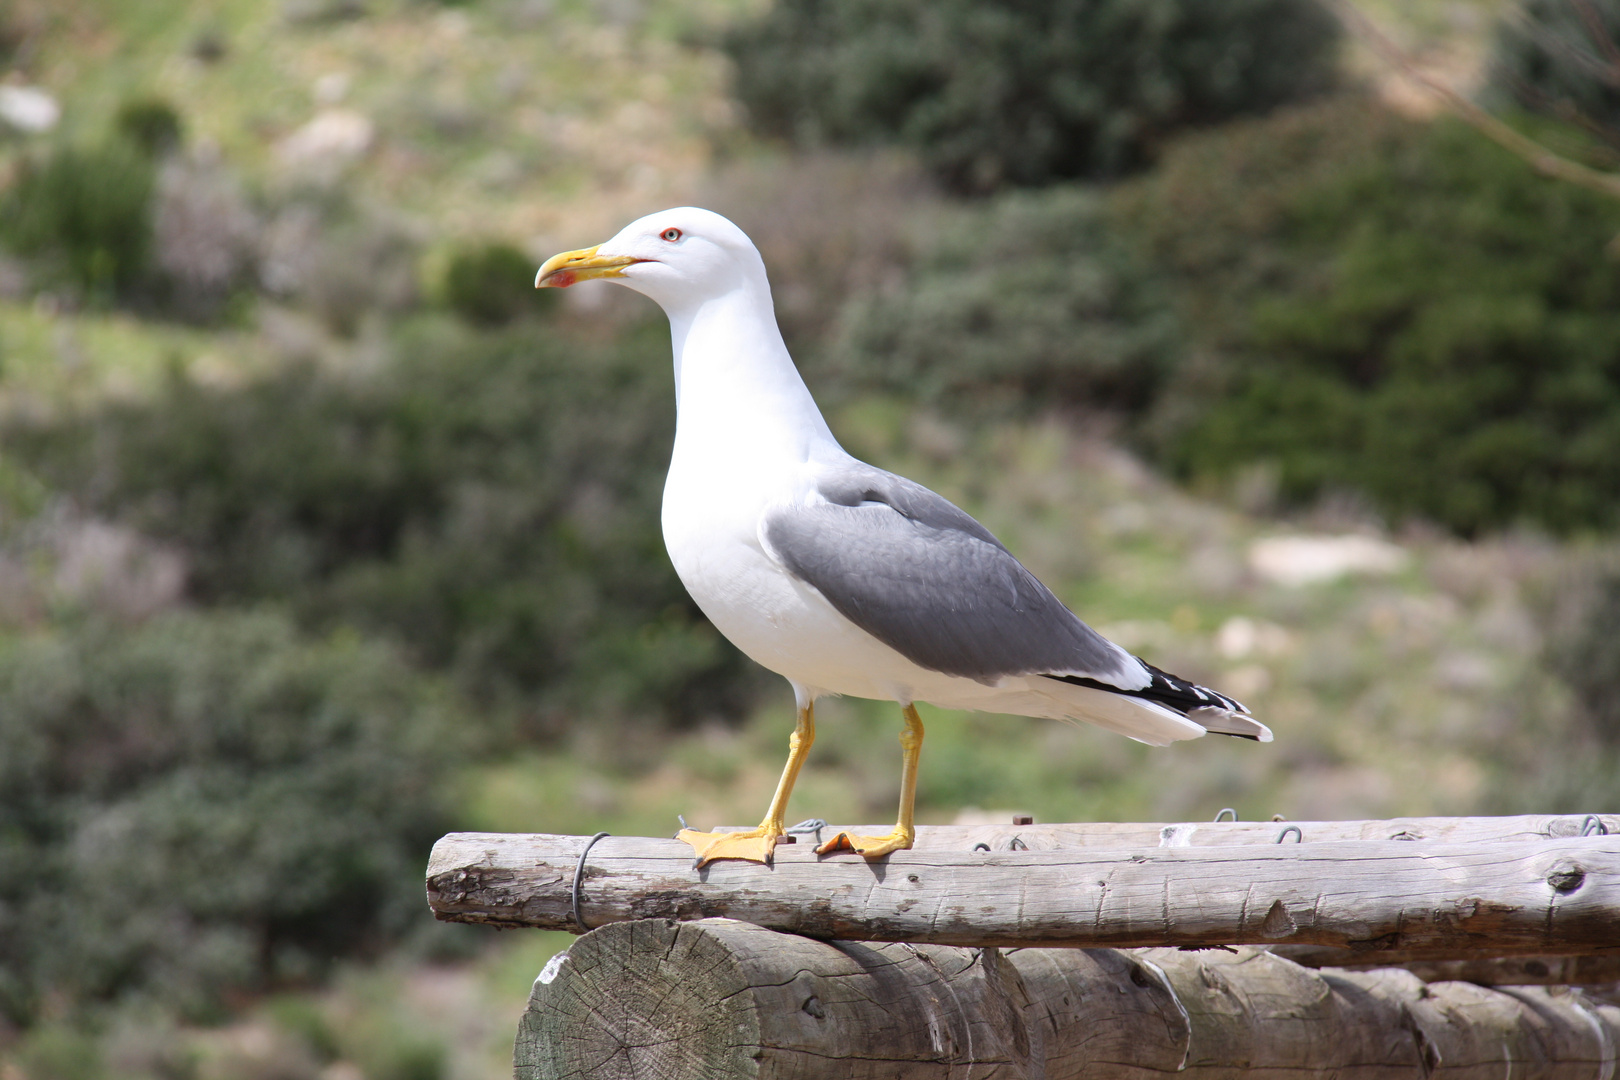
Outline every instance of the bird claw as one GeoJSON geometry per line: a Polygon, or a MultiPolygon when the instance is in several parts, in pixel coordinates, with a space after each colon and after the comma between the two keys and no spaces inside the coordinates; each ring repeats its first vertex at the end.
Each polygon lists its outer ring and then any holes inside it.
{"type": "Polygon", "coordinates": [[[714,833],[683,829],[676,835],[677,839],[692,846],[696,855],[696,866],[700,868],[717,859],[739,859],[768,865],[772,863],[774,848],[782,839],[782,834],[760,828],[746,831],[714,833]]]}
{"type": "Polygon", "coordinates": [[[815,849],[817,855],[827,855],[845,851],[853,852],[870,861],[883,857],[895,851],[909,849],[913,844],[914,834],[897,830],[886,836],[874,837],[841,832],[815,849]]]}

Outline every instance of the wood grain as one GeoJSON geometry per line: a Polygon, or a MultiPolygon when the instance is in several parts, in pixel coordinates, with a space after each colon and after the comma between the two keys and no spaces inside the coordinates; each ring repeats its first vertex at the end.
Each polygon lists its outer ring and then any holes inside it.
{"type": "MultiPolygon", "coordinates": [[[[1455,843],[1529,841],[1579,836],[1590,816],[1611,835],[1620,836],[1620,814],[1599,815],[1530,815],[1483,817],[1418,817],[1364,820],[1279,822],[1271,821],[1152,823],[1090,823],[954,826],[919,826],[913,850],[941,850],[970,851],[981,843],[991,850],[1065,850],[1083,848],[1159,847],[1196,847],[1275,843],[1284,829],[1297,828],[1303,843],[1386,840],[1451,842],[1455,843]]],[[[869,834],[886,832],[889,826],[830,826],[822,835],[832,836],[839,828],[869,834]]]]}
{"type": "Polygon", "coordinates": [[[1601,986],[1620,983],[1620,943],[1613,947],[1575,955],[1469,956],[1439,959],[1393,951],[1358,953],[1347,949],[1315,946],[1271,946],[1276,954],[1306,967],[1361,969],[1376,967],[1402,967],[1426,981],[1464,981],[1489,986],[1552,985],[1601,986]]]}
{"type": "Polygon", "coordinates": [[[1461,983],[1425,984],[1407,971],[1315,972],[1250,946],[1232,951],[1065,949],[974,950],[942,946],[815,941],[721,918],[686,923],[650,920],[611,924],[582,938],[537,978],[513,1051],[516,1080],[743,1080],[1146,1080],[1178,1073],[1198,1080],[1263,1074],[1274,1080],[1331,1074],[1344,1080],[1493,1080],[1516,1075],[1558,1080],[1612,1077],[1620,1030],[1620,1009],[1575,992],[1520,989],[1505,993],[1461,983]]]}
{"type": "MultiPolygon", "coordinates": [[[[1395,841],[984,852],[926,849],[898,852],[871,865],[854,856],[816,857],[808,844],[779,848],[774,867],[725,860],[694,870],[689,847],[672,840],[608,836],[589,852],[580,900],[588,926],[634,919],[728,917],[816,938],[977,946],[1151,947],[1280,943],[1342,947],[1361,953],[1398,949],[1411,958],[1598,953],[1620,945],[1620,837],[1596,837],[1467,844],[1395,841]]],[[[441,920],[572,930],[570,885],[586,838],[543,834],[463,834],[446,835],[435,847],[428,871],[428,901],[441,920]]]]}

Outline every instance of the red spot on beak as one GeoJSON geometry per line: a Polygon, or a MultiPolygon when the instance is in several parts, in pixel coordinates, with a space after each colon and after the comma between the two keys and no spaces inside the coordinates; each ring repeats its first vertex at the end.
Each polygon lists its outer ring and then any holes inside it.
{"type": "Polygon", "coordinates": [[[548,276],[547,284],[559,288],[565,288],[569,287],[577,282],[577,277],[575,271],[563,270],[548,276]]]}

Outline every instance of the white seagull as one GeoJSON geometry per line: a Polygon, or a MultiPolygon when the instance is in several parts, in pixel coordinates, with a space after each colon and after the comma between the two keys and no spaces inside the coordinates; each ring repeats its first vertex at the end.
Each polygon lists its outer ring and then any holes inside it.
{"type": "Polygon", "coordinates": [[[913,703],[1089,722],[1145,743],[1163,745],[1213,732],[1265,742],[1272,733],[1235,700],[1156,669],[1100,635],[1074,615],[983,526],[938,493],[854,458],[838,444],[790,357],[777,326],[765,265],[753,243],[735,224],[712,211],[684,206],[643,217],[597,247],[557,254],[540,267],[535,287],[565,287],[593,278],[612,279],[657,301],[671,321],[678,420],[661,512],[665,544],[679,577],[705,615],[747,656],[791,681],[799,713],[782,778],[760,827],[744,832],[680,832],[702,864],[725,857],[767,862],[784,831],[787,800],[814,738],[813,704],[819,696],[844,695],[898,702],[904,717],[901,798],[896,829],[882,837],[841,833],[816,851],[851,850],[871,860],[912,845],[917,764],[924,731],[913,703]]]}

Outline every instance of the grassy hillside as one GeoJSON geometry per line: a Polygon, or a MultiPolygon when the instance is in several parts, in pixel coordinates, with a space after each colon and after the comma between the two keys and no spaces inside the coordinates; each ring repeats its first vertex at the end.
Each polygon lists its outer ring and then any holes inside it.
{"type": "MultiPolygon", "coordinates": [[[[1462,541],[1422,522],[1391,525],[1343,491],[1279,510],[1276,473],[1259,466],[1183,489],[1144,465],[1132,419],[1063,400],[1014,409],[976,387],[923,405],[908,386],[863,382],[840,364],[852,297],[878,312],[938,270],[946,303],[1019,260],[960,268],[948,239],[1013,220],[945,199],[903,154],[795,154],[746,132],[713,41],[759,0],[14,0],[0,9],[8,81],[45,88],[63,107],[57,131],[0,133],[0,197],[59,146],[99,146],[129,102],[167,101],[185,132],[181,152],[155,166],[172,217],[156,229],[159,256],[195,275],[198,251],[222,253],[232,268],[206,308],[188,308],[158,286],[126,296],[77,287],[36,255],[0,254],[0,655],[7,715],[40,717],[5,746],[53,742],[52,804],[0,800],[0,867],[40,836],[65,895],[80,887],[155,943],[172,912],[108,887],[115,824],[144,823],[181,865],[185,820],[236,830],[243,798],[204,802],[166,769],[164,725],[117,708],[126,697],[190,718],[198,776],[236,762],[231,724],[249,716],[262,743],[321,742],[329,712],[369,731],[414,731],[418,713],[455,730],[433,746],[390,744],[374,765],[410,787],[414,827],[670,834],[680,814],[697,827],[757,820],[777,776],[793,714],[787,684],[740,662],[682,600],[657,539],[656,502],[673,405],[662,317],[640,297],[588,286],[490,327],[465,318],[447,286],[452,267],[497,240],[538,258],[605,238],[632,216],[691,199],[732,215],[761,242],[787,333],[850,451],[931,486],[979,517],[1090,623],[1154,663],[1242,698],[1277,734],[1269,746],[1213,737],[1156,750],[1086,727],[926,708],[918,818],[931,823],[1026,811],[1041,820],[1204,820],[1230,805],[1245,819],[1607,810],[1620,798],[1617,741],[1559,675],[1559,655],[1594,655],[1582,620],[1613,568],[1612,541],[1593,532],[1555,541],[1527,527],[1462,541]],[[80,783],[88,762],[122,777],[116,797],[80,783]],[[30,680],[33,656],[77,657],[59,678],[30,680]],[[243,667],[240,700],[197,671],[243,667]],[[85,739],[75,701],[94,704],[102,735],[85,739]]],[[[564,935],[451,931],[431,923],[412,880],[375,907],[390,913],[326,952],[271,949],[308,927],[237,925],[173,959],[154,947],[80,999],[48,965],[0,952],[0,1076],[5,1080],[357,1080],[470,1080],[507,1075],[511,1034],[530,981],[564,935]]],[[[897,711],[887,703],[824,701],[818,741],[789,813],[849,822],[886,820],[898,793],[897,711]]],[[[1478,56],[1495,3],[1374,6],[1441,59],[1478,56]]],[[[1111,303],[1111,254],[1058,247],[1054,305],[1078,289],[1082,317],[1134,318],[1138,302],[1111,303]]],[[[1169,315],[1150,352],[1169,366],[1203,358],[1169,315]]],[[[363,820],[400,861],[426,861],[384,809],[363,820]]],[[[230,910],[259,911],[261,880],[232,874],[230,910]]],[[[1199,153],[1224,154],[1218,130],[1179,158],[1183,186],[1199,153]]],[[[0,904],[0,951],[30,933],[0,904]]],[[[1149,233],[1187,235],[1188,221],[1161,215],[1149,233]]],[[[1088,215],[1108,197],[1083,190],[1068,200],[1088,215]]],[[[1222,227],[1242,240],[1246,203],[1222,227]]]]}

